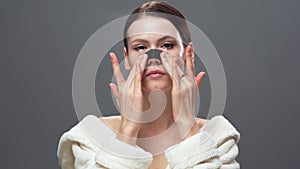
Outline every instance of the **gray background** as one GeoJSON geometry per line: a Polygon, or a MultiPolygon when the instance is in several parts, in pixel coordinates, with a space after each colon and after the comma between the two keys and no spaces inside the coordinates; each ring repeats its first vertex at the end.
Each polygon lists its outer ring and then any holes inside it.
{"type": "MultiPolygon", "coordinates": [[[[37,0],[15,1],[6,0],[0,2],[0,19],[1,23],[0,32],[0,83],[0,111],[2,116],[0,120],[0,154],[1,168],[23,168],[34,169],[47,168],[51,169],[59,168],[56,156],[57,143],[60,135],[78,122],[73,106],[71,89],[73,68],[80,50],[88,38],[97,30],[108,22],[128,14],[142,2],[140,1],[101,1],[91,0],[87,1],[69,0],[37,0]]],[[[242,138],[239,143],[240,151],[238,159],[244,169],[259,168],[281,169],[286,168],[300,169],[299,157],[300,147],[299,117],[300,111],[299,102],[300,98],[299,53],[298,55],[300,32],[299,12],[300,2],[295,0],[268,0],[239,1],[228,0],[224,1],[171,1],[169,2],[183,12],[188,20],[200,28],[208,37],[217,49],[225,68],[228,86],[228,95],[224,114],[240,131],[242,138]]],[[[204,83],[208,84],[208,77],[204,83]]]]}

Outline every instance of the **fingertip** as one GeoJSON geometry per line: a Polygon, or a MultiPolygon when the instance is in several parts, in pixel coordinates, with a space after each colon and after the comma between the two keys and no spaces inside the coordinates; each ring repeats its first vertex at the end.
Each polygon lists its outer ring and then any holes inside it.
{"type": "Polygon", "coordinates": [[[186,49],[189,55],[191,53],[192,49],[190,46],[187,46],[186,49]]]}
{"type": "Polygon", "coordinates": [[[196,77],[196,82],[198,87],[200,87],[201,81],[202,79],[200,75],[199,77],[199,73],[196,77]]]}
{"type": "Polygon", "coordinates": [[[205,73],[201,73],[203,72],[199,73],[197,77],[196,78],[198,83],[202,83],[201,82],[204,78],[205,77],[205,73]]]}
{"type": "Polygon", "coordinates": [[[112,52],[109,53],[111,61],[115,60],[114,59],[114,53],[112,52]]]}
{"type": "Polygon", "coordinates": [[[193,47],[193,42],[191,42],[186,46],[188,46],[192,49],[194,46],[193,47]]]}
{"type": "Polygon", "coordinates": [[[168,55],[168,53],[169,53],[167,49],[163,49],[163,52],[160,53],[163,53],[164,56],[168,55]]]}
{"type": "Polygon", "coordinates": [[[143,61],[146,61],[148,58],[148,54],[144,54],[143,57],[143,61]]]}
{"type": "Polygon", "coordinates": [[[111,88],[115,87],[116,85],[114,83],[110,83],[107,85],[111,88]]]}

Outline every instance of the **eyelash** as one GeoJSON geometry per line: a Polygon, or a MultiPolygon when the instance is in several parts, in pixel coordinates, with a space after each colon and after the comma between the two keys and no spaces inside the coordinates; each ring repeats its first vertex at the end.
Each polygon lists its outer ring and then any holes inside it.
{"type": "Polygon", "coordinates": [[[163,46],[168,49],[172,49],[175,45],[176,44],[170,43],[164,43],[163,46]],[[170,47],[167,47],[168,46],[170,47]]]}
{"type": "MultiPolygon", "coordinates": [[[[167,42],[169,43],[164,43],[162,46],[162,48],[167,48],[168,50],[173,48],[175,45],[176,44],[171,43],[167,42]]],[[[136,47],[135,46],[134,50],[139,51],[140,50],[144,50],[148,48],[144,47],[146,46],[140,45],[136,47]]]]}
{"type": "Polygon", "coordinates": [[[136,47],[133,49],[137,51],[146,49],[146,47],[142,45],[140,45],[136,47]]]}

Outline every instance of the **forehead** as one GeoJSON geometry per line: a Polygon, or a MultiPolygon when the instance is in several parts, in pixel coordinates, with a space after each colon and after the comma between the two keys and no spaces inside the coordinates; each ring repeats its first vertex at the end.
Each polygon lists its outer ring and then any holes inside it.
{"type": "Polygon", "coordinates": [[[139,35],[152,34],[158,34],[160,35],[173,37],[177,39],[181,39],[180,35],[178,31],[174,25],[168,20],[160,17],[146,16],[144,16],[140,18],[132,23],[128,29],[127,33],[127,37],[130,37],[139,35]]]}

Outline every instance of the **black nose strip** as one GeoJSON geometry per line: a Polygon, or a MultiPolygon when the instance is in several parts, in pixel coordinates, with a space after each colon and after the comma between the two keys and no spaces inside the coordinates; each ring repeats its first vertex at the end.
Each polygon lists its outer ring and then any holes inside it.
{"type": "Polygon", "coordinates": [[[161,61],[160,53],[164,51],[157,49],[152,49],[147,52],[146,53],[148,56],[148,60],[151,59],[157,59],[161,61]]]}

